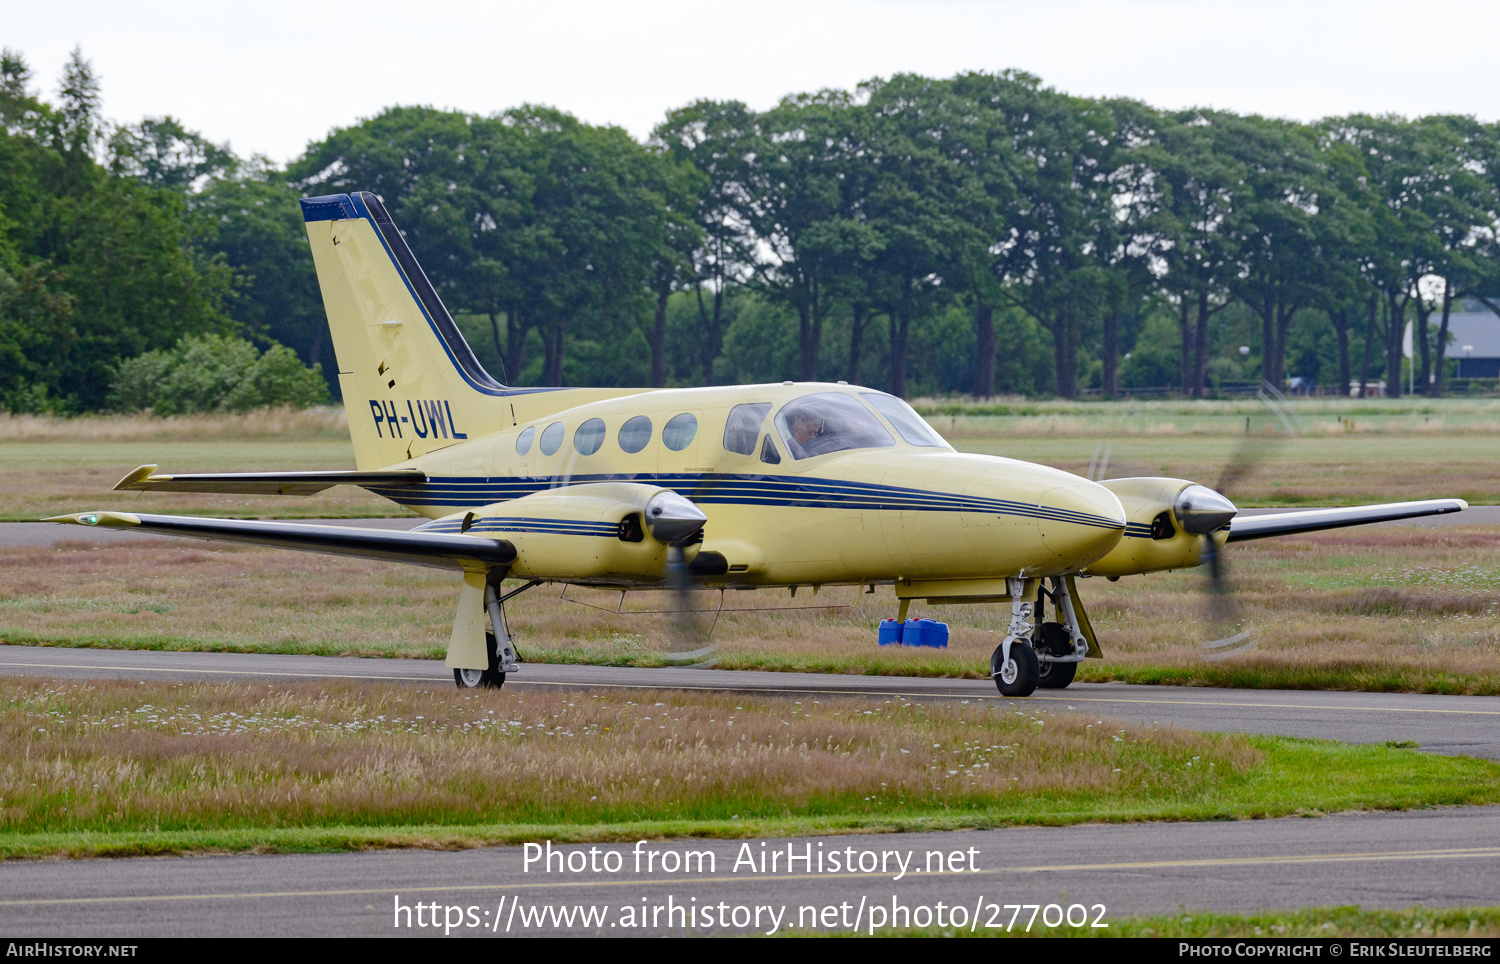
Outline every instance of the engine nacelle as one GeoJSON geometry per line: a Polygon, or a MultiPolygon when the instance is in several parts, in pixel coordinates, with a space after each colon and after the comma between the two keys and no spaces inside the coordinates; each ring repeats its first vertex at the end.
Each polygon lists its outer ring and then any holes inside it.
{"type": "Polygon", "coordinates": [[[514,545],[518,555],[506,574],[510,577],[603,586],[632,587],[659,585],[665,580],[670,552],[675,545],[682,550],[684,564],[690,564],[698,551],[706,517],[696,506],[668,488],[639,483],[607,482],[565,486],[447,516],[421,527],[426,531],[458,532],[502,539],[514,545]]]}
{"type": "Polygon", "coordinates": [[[1082,574],[1111,577],[1198,566],[1201,562],[1203,530],[1212,525],[1210,536],[1221,548],[1228,533],[1221,528],[1234,514],[1232,505],[1211,490],[1187,480],[1155,477],[1108,480],[1100,483],[1115,493],[1125,510],[1127,524],[1124,536],[1112,551],[1082,570],[1082,574]],[[1223,519],[1221,525],[1213,525],[1221,515],[1223,519]]]}

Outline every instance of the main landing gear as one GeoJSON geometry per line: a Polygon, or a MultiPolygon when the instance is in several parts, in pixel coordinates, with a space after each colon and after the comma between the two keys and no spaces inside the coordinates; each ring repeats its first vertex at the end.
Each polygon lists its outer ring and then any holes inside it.
{"type": "Polygon", "coordinates": [[[503,686],[507,673],[500,668],[499,649],[494,632],[486,632],[486,650],[488,658],[488,668],[483,670],[473,669],[453,669],[456,686],[460,689],[493,688],[497,689],[503,686]]]}
{"type": "Polygon", "coordinates": [[[460,689],[492,688],[497,689],[503,686],[508,673],[513,673],[519,670],[518,660],[513,645],[514,636],[508,630],[503,607],[505,601],[539,584],[539,581],[533,581],[502,596],[498,595],[494,585],[486,586],[485,595],[486,606],[493,631],[486,631],[485,640],[488,667],[484,670],[455,668],[453,673],[456,686],[460,689]]]}

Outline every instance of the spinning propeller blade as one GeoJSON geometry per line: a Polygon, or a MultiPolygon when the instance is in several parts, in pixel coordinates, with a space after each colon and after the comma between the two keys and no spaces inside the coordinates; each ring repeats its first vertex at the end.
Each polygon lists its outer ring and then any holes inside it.
{"type": "Polygon", "coordinates": [[[1287,405],[1285,396],[1274,386],[1263,381],[1256,396],[1280,422],[1281,434],[1272,438],[1249,434],[1247,417],[1247,434],[1224,468],[1215,487],[1191,486],[1180,494],[1174,510],[1185,531],[1201,537],[1200,557],[1208,575],[1206,594],[1206,618],[1212,638],[1201,643],[1204,659],[1214,661],[1230,658],[1252,649],[1256,643],[1253,630],[1247,629],[1228,574],[1224,551],[1214,540],[1212,533],[1230,523],[1238,511],[1227,495],[1228,490],[1257,468],[1274,446],[1274,439],[1297,436],[1297,417],[1287,405]]]}
{"type": "Polygon", "coordinates": [[[669,491],[660,493],[649,502],[644,513],[645,523],[652,537],[667,544],[667,559],[663,582],[671,597],[671,628],[664,654],[672,663],[703,666],[718,647],[710,643],[701,613],[694,608],[691,590],[694,584],[684,548],[698,538],[707,519],[703,512],[682,496],[669,491]]]}

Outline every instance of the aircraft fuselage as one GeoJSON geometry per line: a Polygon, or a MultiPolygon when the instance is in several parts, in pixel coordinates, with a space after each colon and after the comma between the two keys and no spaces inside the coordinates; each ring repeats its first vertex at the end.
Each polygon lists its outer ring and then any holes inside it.
{"type": "MultiPolygon", "coordinates": [[[[604,482],[637,482],[671,489],[690,499],[708,516],[701,552],[722,555],[726,569],[707,583],[744,586],[846,584],[1055,575],[1079,570],[1108,553],[1121,539],[1127,521],[1119,499],[1103,486],[1063,471],[1007,458],[954,452],[947,444],[911,444],[896,423],[859,398],[894,399],[858,386],[801,383],[650,391],[581,403],[485,436],[465,438],[400,465],[425,471],[426,484],[373,490],[434,520],[563,487],[604,482]],[[795,438],[776,425],[778,411],[799,399],[838,393],[863,406],[888,434],[890,443],[794,457],[795,438]]],[[[427,401],[423,429],[469,434],[439,402],[427,401]]],[[[557,403],[566,390],[534,399],[557,403]]],[[[358,403],[350,405],[351,419],[365,415],[358,403]]],[[[613,537],[601,527],[595,538],[613,537]]]]}

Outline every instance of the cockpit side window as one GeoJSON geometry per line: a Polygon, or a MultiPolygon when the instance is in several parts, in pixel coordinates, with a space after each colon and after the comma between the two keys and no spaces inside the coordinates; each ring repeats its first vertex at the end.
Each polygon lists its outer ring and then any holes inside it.
{"type": "Polygon", "coordinates": [[[874,392],[861,393],[863,398],[876,408],[896,429],[906,442],[915,446],[934,447],[952,450],[952,446],[942,439],[930,425],[905,402],[893,396],[874,392]]]}
{"type": "Polygon", "coordinates": [[[845,450],[895,446],[894,440],[867,409],[851,396],[841,393],[829,392],[808,395],[788,403],[777,414],[774,421],[780,435],[794,459],[803,459],[845,450]]]}
{"type": "Polygon", "coordinates": [[[771,407],[770,403],[737,404],[730,411],[726,425],[723,442],[726,450],[740,455],[753,455],[761,426],[771,407]]]}

